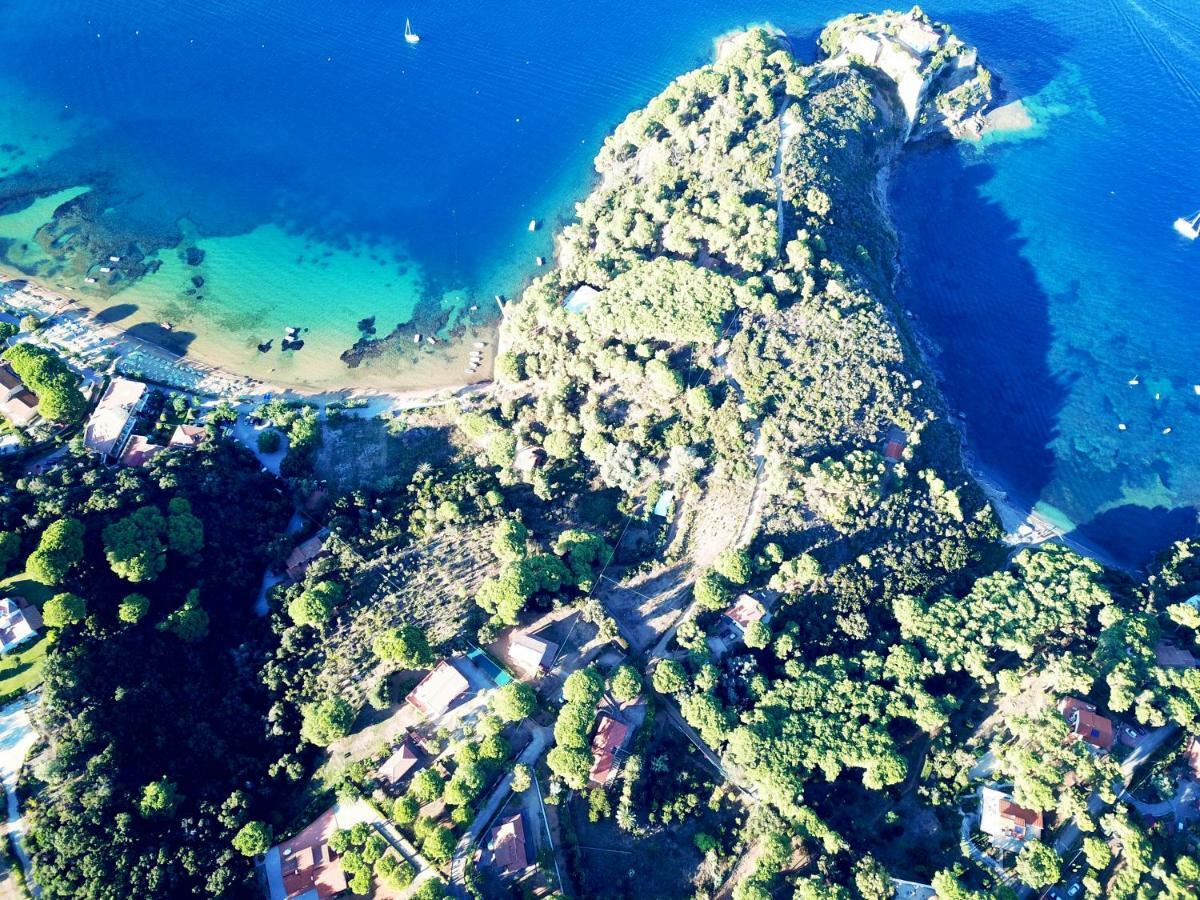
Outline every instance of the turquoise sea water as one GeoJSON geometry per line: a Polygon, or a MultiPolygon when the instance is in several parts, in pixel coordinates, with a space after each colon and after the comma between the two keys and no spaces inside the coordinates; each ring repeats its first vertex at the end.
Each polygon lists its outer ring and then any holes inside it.
{"type": "MultiPolygon", "coordinates": [[[[250,0],[0,0],[0,214],[8,261],[50,274],[32,235],[59,203],[82,193],[107,234],[157,247],[158,270],[110,300],[112,320],[202,356],[259,374],[312,385],[449,383],[461,378],[461,361],[444,348],[416,349],[406,340],[351,372],[338,358],[372,316],[378,337],[407,322],[409,330],[450,335],[458,324],[494,317],[493,294],[515,294],[591,179],[590,161],[610,128],[679,73],[711,58],[715,37],[746,24],[770,22],[789,33],[800,56],[809,55],[821,22],[856,8],[853,3],[768,0],[497,3],[361,0],[352,4],[250,0]],[[285,354],[277,346],[284,325],[305,327],[305,349],[285,354]],[[406,16],[424,39],[414,47],[401,40],[406,16]],[[191,266],[176,245],[203,249],[203,262],[191,266]]],[[[947,394],[965,418],[976,457],[1010,489],[1124,559],[1139,559],[1161,540],[1195,530],[1200,489],[1200,346],[1200,244],[1188,245],[1170,230],[1174,217],[1199,208],[1200,27],[1187,0],[959,0],[925,6],[977,45],[1010,90],[1028,98],[1037,123],[1032,132],[979,146],[910,153],[895,175],[891,200],[904,244],[902,296],[936,343],[947,394]]],[[[50,278],[81,280],[83,272],[61,271],[50,278]]]]}

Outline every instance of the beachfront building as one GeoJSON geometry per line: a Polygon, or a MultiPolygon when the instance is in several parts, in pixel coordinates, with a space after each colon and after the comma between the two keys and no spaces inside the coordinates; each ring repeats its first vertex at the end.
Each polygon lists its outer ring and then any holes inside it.
{"type": "Polygon", "coordinates": [[[508,658],[529,677],[534,677],[547,671],[558,650],[558,645],[528,633],[513,632],[510,636],[508,646],[508,658]]]}
{"type": "Polygon", "coordinates": [[[1044,824],[1042,813],[1018,806],[1009,794],[995,788],[984,786],[981,790],[981,807],[980,830],[990,837],[993,846],[1005,852],[1018,853],[1027,840],[1040,840],[1044,824]]]}
{"type": "Polygon", "coordinates": [[[521,811],[499,822],[489,833],[487,844],[489,855],[487,862],[503,876],[515,875],[527,869],[531,863],[521,811]]]}
{"type": "Polygon", "coordinates": [[[136,416],[145,402],[147,391],[146,384],[115,376],[109,384],[85,427],[84,442],[88,449],[99,454],[106,460],[118,459],[132,431],[136,416]]]}
{"type": "Polygon", "coordinates": [[[1114,730],[1112,721],[1098,714],[1096,706],[1078,698],[1068,697],[1059,704],[1059,710],[1071,729],[1072,738],[1083,741],[1094,753],[1108,753],[1114,744],[1114,730]]]}
{"type": "Polygon", "coordinates": [[[0,362],[0,411],[8,421],[17,427],[22,428],[31,424],[38,416],[38,402],[36,396],[28,389],[20,378],[7,362],[0,362]]]}
{"type": "Polygon", "coordinates": [[[21,644],[35,637],[42,626],[42,618],[39,610],[20,597],[5,597],[0,600],[0,651],[9,652],[21,644]]]}
{"type": "Polygon", "coordinates": [[[592,743],[593,764],[589,773],[589,784],[594,787],[601,787],[607,784],[617,770],[617,753],[622,750],[630,736],[631,730],[625,723],[602,713],[598,718],[597,728],[592,743]]]}
{"type": "Polygon", "coordinates": [[[470,686],[466,678],[452,665],[446,660],[442,660],[429,672],[407,697],[406,701],[429,719],[435,719],[443,714],[460,698],[467,692],[470,686]]]}

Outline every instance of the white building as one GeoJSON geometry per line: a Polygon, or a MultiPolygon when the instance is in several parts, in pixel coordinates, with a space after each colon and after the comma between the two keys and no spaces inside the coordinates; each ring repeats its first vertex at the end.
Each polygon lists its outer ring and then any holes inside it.
{"type": "Polygon", "coordinates": [[[144,403],[146,395],[146,384],[119,377],[113,377],[86,426],[84,440],[87,447],[107,459],[119,457],[122,447],[130,435],[136,414],[144,403]]]}

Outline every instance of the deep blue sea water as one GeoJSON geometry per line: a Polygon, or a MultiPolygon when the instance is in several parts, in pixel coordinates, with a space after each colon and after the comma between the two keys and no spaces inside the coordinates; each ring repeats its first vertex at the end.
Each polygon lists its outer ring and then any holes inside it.
{"type": "MultiPolygon", "coordinates": [[[[61,193],[0,220],[0,236],[27,240],[61,201],[89,188],[102,196],[105,221],[128,234],[183,237],[205,250],[203,300],[186,292],[195,269],[166,249],[158,272],[113,299],[128,325],[148,330],[165,318],[195,353],[260,374],[315,384],[454,381],[460,364],[443,351],[397,350],[348,373],[336,357],[357,335],[356,322],[372,315],[381,334],[415,317],[427,331],[493,315],[492,295],[515,293],[591,181],[590,163],[607,131],[679,73],[711,58],[714,39],[731,29],[767,21],[785,30],[804,55],[823,21],[857,8],[854,3],[765,0],[499,3],[368,0],[339,4],[309,0],[0,0],[0,192],[32,179],[61,193]],[[257,354],[254,345],[292,323],[306,327],[307,348],[296,354],[257,354]],[[406,16],[424,39],[415,47],[401,40],[406,16]],[[528,233],[530,217],[547,225],[528,233]]],[[[1170,230],[1174,217],[1200,208],[1200,28],[1189,0],[959,0],[925,6],[977,46],[1010,91],[1028,98],[1037,126],[1029,133],[975,147],[950,147],[910,154],[894,176],[892,202],[903,244],[903,297],[937,345],[947,395],[964,414],[975,455],[1013,492],[1124,559],[1139,559],[1156,544],[1195,529],[1200,490],[1200,386],[1200,244],[1188,245],[1170,230]]],[[[36,268],[38,252],[11,244],[10,253],[36,268]]]]}

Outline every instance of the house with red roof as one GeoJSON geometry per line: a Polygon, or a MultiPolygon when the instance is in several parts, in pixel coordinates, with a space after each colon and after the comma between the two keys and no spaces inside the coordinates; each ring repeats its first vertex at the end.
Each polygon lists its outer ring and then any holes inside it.
{"type": "Polygon", "coordinates": [[[469,682],[457,669],[446,660],[442,660],[428,673],[406,698],[407,702],[427,717],[432,719],[441,716],[464,694],[469,690],[469,682]]]}
{"type": "Polygon", "coordinates": [[[1083,741],[1096,752],[1107,752],[1111,750],[1114,740],[1114,730],[1112,721],[1098,714],[1096,706],[1078,698],[1067,697],[1059,704],[1059,711],[1070,727],[1073,738],[1083,741]]]}
{"type": "Polygon", "coordinates": [[[490,831],[487,844],[490,855],[490,862],[502,875],[509,876],[519,873],[530,866],[531,862],[521,812],[517,813],[501,821],[490,831]]]}
{"type": "Polygon", "coordinates": [[[1008,794],[991,787],[982,787],[981,792],[981,807],[980,830],[991,838],[992,845],[1007,852],[1018,852],[1027,840],[1040,840],[1044,826],[1043,813],[1018,806],[1008,794]]]}
{"type": "Polygon", "coordinates": [[[302,579],[309,565],[324,553],[325,534],[323,531],[296,546],[287,559],[285,565],[288,576],[294,581],[298,581],[302,579]]]}
{"type": "Polygon", "coordinates": [[[724,619],[734,640],[741,640],[749,626],[757,622],[768,624],[771,620],[771,614],[763,602],[750,594],[744,593],[739,596],[734,604],[724,614],[724,619]]]}
{"type": "Polygon", "coordinates": [[[134,434],[130,436],[119,458],[119,462],[123,465],[134,467],[141,467],[166,448],[154,443],[146,436],[134,434]]]}
{"type": "Polygon", "coordinates": [[[377,813],[363,799],[349,803],[340,802],[328,809],[294,837],[271,848],[264,857],[263,864],[270,900],[321,900],[340,895],[348,890],[348,881],[340,861],[340,856],[327,845],[330,839],[338,829],[349,829],[360,823],[375,823],[380,821],[377,813]]]}
{"type": "Polygon", "coordinates": [[[617,752],[623,748],[630,734],[630,729],[628,725],[608,715],[602,714],[598,717],[596,731],[592,741],[593,764],[589,773],[589,783],[595,787],[604,786],[611,779],[617,768],[617,752]]]}
{"type": "Polygon", "coordinates": [[[204,442],[207,438],[208,433],[206,428],[202,426],[184,424],[180,424],[174,430],[169,442],[169,447],[194,447],[204,442]]]}

